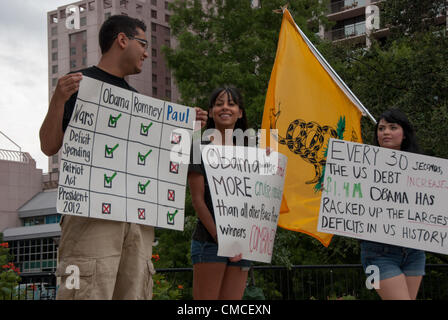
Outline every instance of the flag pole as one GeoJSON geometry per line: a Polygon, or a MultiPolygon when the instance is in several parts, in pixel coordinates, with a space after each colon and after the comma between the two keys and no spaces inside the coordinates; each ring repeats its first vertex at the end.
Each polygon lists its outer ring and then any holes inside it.
{"type": "MultiPolygon", "coordinates": [[[[367,109],[344,82],[325,59],[294,21],[294,19],[292,19],[294,23],[295,27],[307,44],[308,46],[321,64],[327,71],[333,79],[352,101],[364,115],[367,115],[374,124],[376,124],[376,120],[370,113],[367,109]]],[[[283,13],[288,8],[283,8],[283,13]]]]}

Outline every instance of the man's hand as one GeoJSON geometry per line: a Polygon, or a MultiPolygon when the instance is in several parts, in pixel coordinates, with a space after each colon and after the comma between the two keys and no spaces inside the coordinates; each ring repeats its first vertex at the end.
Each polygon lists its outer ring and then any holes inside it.
{"type": "Polygon", "coordinates": [[[82,78],[82,73],[72,73],[74,74],[69,74],[59,78],[55,91],[53,98],[57,100],[60,103],[64,104],[73,94],[79,90],[79,85],[82,78]]]}
{"type": "Polygon", "coordinates": [[[62,124],[64,112],[64,106],[65,104],[73,94],[79,90],[79,85],[82,78],[82,73],[75,73],[73,74],[65,75],[58,80],[58,83],[50,102],[49,108],[39,133],[41,145],[41,149],[48,157],[58,152],[62,144],[64,134],[62,128],[62,124]]]}
{"type": "Polygon", "coordinates": [[[196,115],[196,121],[200,121],[201,123],[201,127],[199,128],[195,127],[195,131],[200,129],[204,127],[206,124],[208,117],[208,112],[198,107],[195,107],[196,115]]]}

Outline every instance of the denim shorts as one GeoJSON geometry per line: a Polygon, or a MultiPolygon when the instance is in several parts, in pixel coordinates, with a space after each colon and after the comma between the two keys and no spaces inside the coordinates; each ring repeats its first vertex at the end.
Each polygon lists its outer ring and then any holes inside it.
{"type": "Polygon", "coordinates": [[[191,245],[191,256],[193,265],[197,263],[223,263],[229,266],[238,266],[245,270],[249,270],[252,263],[248,260],[243,259],[237,262],[232,262],[226,257],[222,257],[217,255],[218,250],[218,246],[216,243],[206,242],[201,242],[196,240],[192,240],[191,245]]]}
{"type": "Polygon", "coordinates": [[[380,280],[391,278],[403,274],[406,276],[421,276],[425,275],[425,251],[414,249],[367,241],[361,241],[361,261],[366,274],[372,274],[365,271],[369,265],[373,265],[379,267],[379,272],[380,280]]]}

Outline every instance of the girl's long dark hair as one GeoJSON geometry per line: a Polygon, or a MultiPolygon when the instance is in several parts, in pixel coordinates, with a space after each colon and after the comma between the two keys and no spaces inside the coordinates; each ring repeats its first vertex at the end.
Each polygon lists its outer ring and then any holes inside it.
{"type": "Polygon", "coordinates": [[[375,127],[374,140],[375,145],[379,146],[378,137],[378,126],[381,119],[383,119],[389,123],[395,123],[400,125],[403,129],[404,137],[401,145],[400,150],[410,152],[416,153],[420,153],[420,149],[418,145],[414,129],[407,117],[403,112],[398,109],[389,109],[382,113],[379,117],[377,123],[375,127]]]}

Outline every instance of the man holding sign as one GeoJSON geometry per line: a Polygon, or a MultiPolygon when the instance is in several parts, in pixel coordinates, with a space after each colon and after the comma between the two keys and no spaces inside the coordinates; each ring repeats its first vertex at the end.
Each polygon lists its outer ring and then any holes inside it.
{"type": "MultiPolygon", "coordinates": [[[[62,233],[59,248],[59,259],[56,275],[61,277],[61,284],[58,290],[57,299],[152,299],[152,276],[154,269],[151,262],[154,227],[131,223],[64,215],[61,220],[62,233]],[[78,276],[79,287],[69,286],[69,277],[78,276]],[[73,266],[78,271],[71,275],[68,270],[72,270],[73,266]]],[[[80,83],[83,75],[118,87],[136,92],[125,80],[125,76],[141,73],[144,61],[148,56],[148,42],[145,34],[146,26],[142,21],[123,15],[110,17],[102,26],[99,33],[99,39],[102,55],[98,65],[61,77],[51,100],[48,112],[40,130],[41,149],[48,156],[57,153],[62,144],[65,131],[72,116],[80,83]]],[[[105,145],[103,149],[106,157],[112,158],[120,149],[119,145],[105,145]]],[[[120,122],[121,114],[110,114],[108,126],[112,128],[120,122]]],[[[113,185],[115,177],[113,173],[104,176],[104,187],[113,185]]],[[[196,107],[197,118],[205,125],[206,113],[196,107]]],[[[109,203],[103,203],[103,214],[110,214],[113,209],[109,203]]],[[[88,123],[89,113],[79,114],[88,123]]],[[[142,125],[142,129],[146,134],[150,125],[142,125]]],[[[142,209],[138,218],[142,218],[146,215],[142,209]]],[[[148,182],[144,182],[141,188],[143,190],[148,182]]]]}

